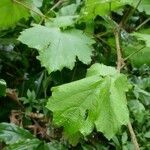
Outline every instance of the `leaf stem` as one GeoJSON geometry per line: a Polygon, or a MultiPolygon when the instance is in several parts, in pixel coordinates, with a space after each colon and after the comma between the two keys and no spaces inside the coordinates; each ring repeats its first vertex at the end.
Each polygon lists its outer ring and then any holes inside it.
{"type": "MultiPolygon", "coordinates": [[[[122,63],[124,66],[124,58],[123,60],[122,55],[120,43],[120,28],[116,28],[114,31],[114,34],[116,43],[117,57],[117,69],[120,73],[122,67],[122,63]]],[[[128,127],[129,131],[131,136],[131,138],[136,150],[140,150],[139,145],[137,141],[137,139],[133,129],[130,121],[129,120],[128,127]]]]}
{"type": "Polygon", "coordinates": [[[136,27],[135,31],[139,30],[141,27],[150,21],[150,17],[148,18],[138,26],[136,27]]]}
{"type": "Polygon", "coordinates": [[[136,54],[145,48],[145,46],[143,46],[143,47],[132,53],[128,56],[125,58],[124,57],[124,61],[128,60],[130,58],[134,55],[136,54]]]}
{"type": "Polygon", "coordinates": [[[50,10],[46,13],[48,13],[56,8],[62,4],[64,0],[59,0],[55,5],[50,8],[50,10]]]}

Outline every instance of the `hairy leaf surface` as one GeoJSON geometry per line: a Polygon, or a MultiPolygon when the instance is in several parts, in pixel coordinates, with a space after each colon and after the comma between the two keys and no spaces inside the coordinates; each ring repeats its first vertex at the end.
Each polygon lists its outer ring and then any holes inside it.
{"type": "MultiPolygon", "coordinates": [[[[95,126],[97,130],[101,132],[109,139],[113,137],[120,127],[122,125],[126,124],[129,120],[129,115],[126,103],[126,99],[125,92],[128,91],[129,85],[125,76],[118,73],[114,74],[106,73],[106,71],[102,69],[102,72],[98,74],[98,69],[95,73],[95,75],[91,74],[91,76],[85,78],[71,83],[52,88],[52,96],[49,100],[47,107],[49,109],[53,112],[54,117],[53,120],[56,125],[64,127],[64,132],[66,136],[70,141],[71,143],[76,144],[81,136],[82,135],[86,136],[91,133],[95,126]],[[106,76],[103,77],[102,78],[101,74],[106,76]]],[[[99,68],[102,66],[97,67],[98,63],[97,66],[92,66],[91,69],[95,68],[99,68]]],[[[114,69],[105,66],[107,70],[114,69]]]]}

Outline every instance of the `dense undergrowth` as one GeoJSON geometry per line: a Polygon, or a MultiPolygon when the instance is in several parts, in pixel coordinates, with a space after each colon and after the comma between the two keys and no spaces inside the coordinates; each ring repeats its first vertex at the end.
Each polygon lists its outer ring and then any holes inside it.
{"type": "Polygon", "coordinates": [[[135,150],[133,149],[149,150],[150,145],[149,141],[150,137],[150,35],[150,0],[0,0],[0,112],[0,149],[9,150],[64,150],[68,149],[87,150],[135,150]]]}

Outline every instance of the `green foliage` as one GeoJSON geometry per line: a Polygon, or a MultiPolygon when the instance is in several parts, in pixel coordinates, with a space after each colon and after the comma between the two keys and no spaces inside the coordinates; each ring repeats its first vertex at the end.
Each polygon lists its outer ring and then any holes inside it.
{"type": "Polygon", "coordinates": [[[57,17],[50,20],[52,21],[48,21],[46,24],[46,26],[51,27],[65,27],[74,25],[75,19],[78,17],[76,16],[59,16],[57,17]]]}
{"type": "Polygon", "coordinates": [[[0,79],[0,96],[5,96],[6,94],[6,82],[4,80],[0,79]]]}
{"type": "Polygon", "coordinates": [[[127,4],[126,1],[110,0],[87,0],[85,5],[85,9],[83,11],[84,16],[85,14],[85,19],[94,19],[97,15],[104,16],[109,15],[110,11],[114,11],[120,8],[126,4],[127,4]]]}
{"type": "Polygon", "coordinates": [[[150,34],[150,30],[148,29],[146,29],[139,32],[136,32],[132,33],[133,36],[137,38],[137,40],[142,41],[146,44],[141,45],[140,43],[138,44],[133,44],[133,45],[131,44],[125,47],[125,54],[127,55],[131,55],[129,54],[135,53],[135,55],[130,58],[131,64],[136,67],[139,67],[143,65],[143,64],[147,64],[150,65],[150,58],[148,57],[146,57],[150,55],[150,43],[149,45],[150,41],[149,42],[150,34]],[[139,51],[139,52],[136,51],[140,50],[139,51]]]}
{"type": "Polygon", "coordinates": [[[61,144],[54,141],[50,142],[51,143],[46,143],[36,138],[28,131],[24,129],[13,124],[3,123],[1,123],[0,126],[0,140],[6,143],[8,146],[5,147],[4,150],[42,150],[40,149],[46,150],[50,150],[48,149],[55,150],[66,150],[66,148],[61,145],[61,144]]]}
{"type": "MultiPolygon", "coordinates": [[[[1,0],[0,7],[0,30],[5,29],[14,25],[21,19],[23,18],[27,19],[29,16],[29,10],[28,10],[16,2],[12,0],[1,0]]],[[[25,5],[26,3],[27,5],[27,1],[23,1],[25,0],[21,1],[21,3],[22,3],[26,2],[25,5]]]]}
{"type": "MultiPolygon", "coordinates": [[[[139,5],[137,9],[141,12],[145,12],[146,14],[150,15],[150,10],[149,9],[150,5],[150,1],[148,0],[142,0],[139,5]]],[[[138,4],[137,0],[130,0],[132,1],[129,0],[129,4],[130,4],[135,7],[136,7],[137,3],[138,4]]]]}
{"type": "Polygon", "coordinates": [[[126,125],[129,121],[129,111],[130,113],[130,120],[139,143],[141,150],[149,149],[150,127],[149,113],[150,115],[150,47],[149,12],[150,0],[70,0],[61,1],[56,0],[1,0],[0,7],[0,77],[5,80],[0,80],[0,121],[9,123],[0,123],[0,149],[11,150],[63,150],[67,149],[94,150],[100,149],[105,150],[113,149],[120,150],[134,150],[135,146],[132,142],[126,125]],[[8,88],[6,91],[6,82],[8,88]],[[116,70],[114,66],[118,66],[116,70]],[[31,132],[27,131],[28,128],[31,132]]]}
{"type": "Polygon", "coordinates": [[[84,79],[67,84],[56,87],[52,89],[53,93],[46,107],[52,111],[53,111],[54,117],[54,123],[59,126],[63,126],[64,128],[65,135],[69,138],[70,142],[74,144],[78,142],[80,134],[85,136],[91,133],[95,126],[97,130],[101,132],[109,139],[113,137],[121,126],[127,124],[129,120],[129,116],[128,111],[126,104],[127,104],[125,93],[129,88],[126,77],[123,75],[115,73],[115,69],[101,65],[96,64],[96,67],[94,64],[88,71],[88,76],[84,79]],[[94,69],[96,74],[90,74],[93,73],[94,69]],[[114,70],[113,74],[110,70],[114,70]],[[96,70],[100,68],[102,70],[96,70]],[[101,77],[102,74],[105,77],[101,77]]]}
{"type": "Polygon", "coordinates": [[[5,123],[1,123],[0,126],[0,140],[5,142],[7,144],[11,144],[16,143],[23,140],[30,139],[34,139],[35,137],[28,131],[13,124],[5,123]]]}
{"type": "Polygon", "coordinates": [[[38,58],[40,61],[42,66],[46,67],[46,68],[50,74],[53,71],[62,70],[64,66],[65,67],[72,69],[74,66],[76,60],[76,56],[81,61],[86,64],[88,64],[91,62],[91,58],[92,52],[91,46],[94,42],[93,40],[81,31],[79,30],[74,29],[70,30],[62,31],[58,28],[50,28],[38,25],[38,26],[33,27],[26,30],[22,32],[20,38],[19,36],[19,40],[25,44],[27,44],[29,47],[38,49],[39,54],[38,58]]]}
{"type": "MultiPolygon", "coordinates": [[[[147,34],[135,32],[135,33],[132,34],[135,36],[140,40],[142,40],[146,43],[146,47],[149,47],[150,49],[150,34],[147,34]]],[[[149,33],[150,33],[150,30],[145,30],[142,32],[149,33]]]]}

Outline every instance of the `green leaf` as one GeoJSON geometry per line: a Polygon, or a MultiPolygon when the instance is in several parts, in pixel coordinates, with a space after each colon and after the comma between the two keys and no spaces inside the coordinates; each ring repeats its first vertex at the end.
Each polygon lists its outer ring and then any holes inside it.
{"type": "Polygon", "coordinates": [[[89,64],[91,61],[92,50],[91,46],[94,42],[94,40],[90,37],[89,37],[81,31],[79,30],[74,29],[70,30],[62,31],[58,28],[50,28],[38,25],[35,25],[37,26],[27,29],[20,34],[19,40],[23,43],[28,45],[29,47],[38,49],[39,54],[38,58],[41,62],[41,65],[45,67],[48,71],[50,73],[57,70],[62,70],[64,66],[65,67],[72,69],[74,66],[76,59],[76,57],[85,64],[89,64]]]}
{"type": "MultiPolygon", "coordinates": [[[[140,67],[144,64],[146,64],[150,66],[150,56],[149,58],[150,54],[150,48],[146,47],[144,48],[139,52],[133,55],[130,59],[130,61],[133,67],[140,67]]],[[[139,49],[141,49],[141,46],[140,48],[138,47],[139,48],[135,47],[131,46],[132,47],[126,47],[125,51],[126,55],[127,56],[128,56],[133,53],[134,53],[139,49]]]]}
{"type": "Polygon", "coordinates": [[[32,0],[34,5],[37,7],[41,7],[43,2],[43,0],[32,0]]]}
{"type": "MultiPolygon", "coordinates": [[[[148,0],[142,0],[138,8],[139,11],[142,12],[144,11],[146,14],[150,15],[150,1],[148,0]]],[[[137,2],[137,1],[136,0],[136,2],[137,2]]]]}
{"type": "Polygon", "coordinates": [[[66,148],[60,143],[53,141],[49,143],[46,143],[37,139],[26,139],[26,140],[16,143],[10,145],[5,148],[4,150],[66,150],[66,148]]]}
{"type": "MultiPolygon", "coordinates": [[[[149,10],[150,6],[150,1],[148,0],[142,0],[140,3],[140,4],[137,9],[140,11],[138,12],[144,12],[149,15],[150,15],[150,8],[149,10]]],[[[136,7],[138,3],[138,1],[136,0],[125,0],[129,2],[127,3],[131,5],[134,7],[136,7]]]]}
{"type": "Polygon", "coordinates": [[[61,143],[56,141],[52,141],[52,142],[46,144],[46,145],[49,149],[47,150],[66,150],[68,149],[64,147],[61,143]]]}
{"type": "Polygon", "coordinates": [[[75,15],[77,9],[77,5],[76,4],[73,4],[65,6],[60,9],[59,14],[62,16],[66,16],[71,15],[71,16],[75,15]]]}
{"type": "Polygon", "coordinates": [[[145,133],[144,136],[145,137],[150,139],[150,131],[149,131],[145,133]]]}
{"type": "MultiPolygon", "coordinates": [[[[39,147],[38,146],[43,142],[37,139],[24,139],[24,140],[10,145],[3,150],[41,150],[37,148],[39,147]]],[[[49,150],[47,149],[42,149],[45,150],[49,150]]]]}
{"type": "Polygon", "coordinates": [[[15,124],[4,123],[0,123],[0,140],[6,143],[7,144],[11,144],[21,141],[29,139],[31,139],[35,138],[31,133],[24,129],[19,127],[20,126],[16,126],[15,124]]]}
{"type": "MultiPolygon", "coordinates": [[[[28,10],[24,7],[16,2],[12,0],[1,0],[0,5],[0,30],[5,29],[14,25],[21,19],[23,18],[27,19],[29,15],[29,10],[28,10]]],[[[28,2],[24,0],[19,0],[21,1],[17,0],[21,3],[25,4],[28,2]]]]}
{"type": "Polygon", "coordinates": [[[132,65],[132,66],[137,67],[139,67],[143,65],[144,64],[146,64],[150,66],[150,56],[149,58],[150,54],[150,30],[148,29],[144,29],[146,30],[140,30],[142,31],[132,33],[131,35],[132,35],[138,39],[136,40],[144,41],[145,43],[145,47],[143,48],[144,45],[140,44],[140,41],[139,44],[129,44],[128,46],[124,47],[125,51],[125,55],[129,56],[131,54],[135,53],[130,59],[130,61],[132,65]],[[141,50],[138,52],[136,51],[141,50]]]}
{"type": "MultiPolygon", "coordinates": [[[[103,133],[106,138],[111,139],[117,132],[121,125],[127,124],[129,120],[129,113],[128,113],[126,97],[125,93],[129,90],[129,85],[125,76],[121,74],[117,73],[111,76],[107,72],[105,77],[99,76],[105,74],[105,70],[102,69],[101,74],[97,74],[99,70],[95,71],[95,75],[93,75],[77,81],[52,88],[52,96],[49,100],[47,104],[47,108],[53,112],[53,122],[58,126],[64,126],[64,132],[65,136],[69,139],[70,143],[75,144],[78,142],[82,135],[85,136],[89,134],[93,131],[94,127],[99,131],[103,133]]],[[[101,64],[100,66],[96,68],[101,68],[101,64]]],[[[91,70],[94,69],[92,65],[91,70]]],[[[109,67],[108,68],[105,66],[108,71],[109,67]]]]}
{"type": "MultiPolygon", "coordinates": [[[[144,33],[136,32],[131,35],[134,35],[136,37],[137,37],[138,40],[142,40],[145,41],[146,46],[150,48],[150,34],[146,34],[144,33]]],[[[148,30],[147,30],[147,33],[150,31],[148,30]]],[[[146,32],[146,31],[145,30],[145,32],[146,32]]]]}
{"type": "Polygon", "coordinates": [[[107,76],[108,75],[113,75],[119,72],[113,67],[108,66],[101,64],[95,63],[97,64],[92,65],[88,70],[87,73],[87,77],[95,75],[107,76]]]}
{"type": "Polygon", "coordinates": [[[5,96],[6,94],[6,82],[4,80],[0,79],[0,96],[5,96]]]}
{"type": "Polygon", "coordinates": [[[46,26],[51,27],[62,27],[73,26],[73,25],[75,21],[75,19],[79,16],[59,16],[55,18],[50,19],[52,20],[47,22],[46,21],[46,26]]]}
{"type": "Polygon", "coordinates": [[[85,4],[85,9],[84,7],[83,14],[85,15],[85,19],[94,19],[97,15],[104,16],[105,16],[111,12],[109,11],[114,11],[120,8],[126,4],[128,3],[126,1],[112,0],[87,0],[85,4]]]}

